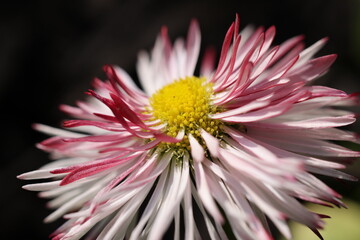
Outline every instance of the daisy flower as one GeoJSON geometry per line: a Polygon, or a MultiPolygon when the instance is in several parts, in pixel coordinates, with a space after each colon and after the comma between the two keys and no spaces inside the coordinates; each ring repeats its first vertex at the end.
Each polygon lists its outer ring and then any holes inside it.
{"type": "Polygon", "coordinates": [[[239,19],[237,15],[225,36],[217,66],[213,51],[206,51],[199,67],[200,75],[193,74],[198,60],[200,45],[200,33],[197,21],[191,22],[186,40],[178,39],[172,44],[168,37],[166,27],[162,28],[151,53],[140,52],[137,67],[142,91],[124,70],[115,66],[104,66],[107,81],[95,80],[86,100],[77,102],[76,106],[61,105],[61,109],[75,119],[66,121],[62,125],[68,130],[35,124],[35,129],[53,136],[39,144],[39,148],[50,153],[53,161],[38,170],[22,174],[19,179],[50,179],[46,182],[24,185],[24,189],[40,192],[41,197],[53,199],[47,205],[54,210],[44,221],[50,222],[62,217],[68,220],[52,234],[53,239],[78,239],[86,235],[89,239],[161,239],[166,232],[172,232],[174,239],[273,239],[266,221],[271,222],[287,239],[292,237],[286,221],[291,220],[305,225],[321,237],[318,230],[324,226],[323,215],[309,211],[301,204],[303,200],[329,206],[344,206],[340,196],[315,176],[321,175],[350,180],[355,178],[337,170],[344,168],[344,164],[360,154],[338,145],[333,141],[359,142],[356,134],[336,128],[354,123],[354,113],[338,108],[357,103],[355,96],[328,87],[313,85],[314,80],[326,72],[337,56],[333,54],[315,58],[314,54],[327,42],[324,38],[305,49],[302,36],[296,36],[277,46],[272,46],[276,27],[252,29],[248,27],[239,33],[239,19]]]}

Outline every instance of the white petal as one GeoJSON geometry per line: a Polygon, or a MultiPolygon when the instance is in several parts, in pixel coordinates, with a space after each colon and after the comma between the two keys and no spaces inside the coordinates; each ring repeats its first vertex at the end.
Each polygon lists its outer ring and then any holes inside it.
{"type": "Polygon", "coordinates": [[[38,179],[42,179],[51,178],[59,175],[51,173],[49,172],[53,170],[46,169],[44,170],[38,170],[32,171],[25,173],[22,174],[17,176],[17,178],[24,180],[38,179]]]}
{"type": "Polygon", "coordinates": [[[218,145],[220,144],[218,139],[214,137],[210,134],[204,130],[202,128],[200,132],[200,133],[206,144],[206,145],[210,152],[214,157],[218,157],[219,149],[220,146],[218,145]]]}
{"type": "Polygon", "coordinates": [[[193,134],[189,134],[189,138],[191,149],[191,153],[192,157],[195,161],[200,162],[204,159],[205,155],[204,149],[202,147],[198,142],[192,135],[193,134]]]}
{"type": "Polygon", "coordinates": [[[189,240],[193,240],[194,238],[195,233],[194,232],[195,230],[194,225],[195,225],[193,213],[192,202],[191,188],[190,181],[189,181],[186,187],[184,195],[184,216],[185,228],[185,232],[184,239],[189,240]]]}
{"type": "Polygon", "coordinates": [[[21,188],[32,191],[44,191],[53,189],[57,187],[59,187],[59,185],[61,181],[57,181],[42,183],[32,184],[25,185],[21,188]]]}
{"type": "Polygon", "coordinates": [[[126,230],[130,222],[147,195],[150,190],[153,184],[151,183],[144,186],[141,191],[140,191],[124,205],[121,209],[116,215],[103,230],[99,236],[98,235],[98,239],[109,240],[114,239],[114,236],[121,232],[121,236],[117,236],[121,239],[125,236],[126,230]]]}
{"type": "Polygon", "coordinates": [[[69,138],[73,137],[75,137],[73,138],[86,136],[86,135],[73,132],[61,129],[56,128],[41,124],[33,124],[33,128],[36,130],[52,136],[69,137],[69,138]]]}
{"type": "Polygon", "coordinates": [[[200,197],[207,211],[211,214],[215,221],[219,223],[223,223],[224,219],[221,214],[212,196],[211,195],[210,186],[208,184],[204,170],[202,164],[199,162],[194,162],[195,176],[197,189],[200,197]]]}
{"type": "Polygon", "coordinates": [[[141,51],[138,56],[137,67],[137,72],[139,76],[139,80],[140,80],[142,86],[147,94],[150,95],[155,92],[156,89],[155,88],[153,84],[152,75],[152,71],[151,69],[149,56],[147,52],[141,51]]]}
{"type": "Polygon", "coordinates": [[[197,22],[193,20],[191,23],[187,39],[187,50],[186,71],[186,75],[190,76],[193,75],[198,57],[200,49],[201,36],[199,27],[197,22]]]}
{"type": "Polygon", "coordinates": [[[135,240],[139,239],[145,225],[149,220],[150,218],[154,216],[160,206],[162,197],[162,191],[164,190],[164,186],[166,182],[167,178],[168,171],[164,171],[161,175],[154,191],[138,223],[132,232],[130,238],[130,240],[135,240]]]}
{"type": "Polygon", "coordinates": [[[163,200],[162,205],[157,214],[151,229],[148,236],[148,239],[153,240],[161,239],[161,237],[164,233],[172,221],[168,221],[174,217],[175,211],[183,197],[186,186],[189,179],[189,170],[188,159],[184,157],[182,169],[181,169],[173,164],[170,168],[170,174],[167,185],[165,191],[166,192],[163,200]]]}

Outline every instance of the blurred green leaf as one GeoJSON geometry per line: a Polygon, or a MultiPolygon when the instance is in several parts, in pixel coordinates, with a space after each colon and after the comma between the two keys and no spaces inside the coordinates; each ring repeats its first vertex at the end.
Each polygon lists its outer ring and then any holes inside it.
{"type": "MultiPolygon", "coordinates": [[[[307,204],[308,209],[311,211],[331,216],[331,219],[323,219],[326,223],[324,230],[320,230],[321,235],[323,236],[325,240],[360,240],[360,204],[350,200],[344,199],[344,202],[349,209],[330,208],[313,204],[307,204]]],[[[311,230],[304,226],[298,223],[290,222],[291,230],[293,234],[293,240],[320,240],[311,230]]],[[[283,236],[280,240],[286,240],[283,236]]]]}

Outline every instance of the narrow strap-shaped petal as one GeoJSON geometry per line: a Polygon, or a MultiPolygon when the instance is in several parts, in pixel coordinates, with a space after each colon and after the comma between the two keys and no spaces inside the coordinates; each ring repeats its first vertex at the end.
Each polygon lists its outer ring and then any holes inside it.
{"type": "MultiPolygon", "coordinates": [[[[94,175],[95,174],[116,166],[120,164],[120,163],[124,161],[128,161],[134,158],[132,155],[131,157],[123,158],[119,160],[108,161],[104,161],[94,162],[93,164],[86,166],[80,167],[74,170],[73,170],[62,180],[60,185],[65,185],[83,178],[94,175]]],[[[141,157],[139,158],[143,160],[145,156],[141,157]]]]}
{"type": "Polygon", "coordinates": [[[185,228],[185,232],[184,239],[191,240],[193,240],[195,235],[195,224],[193,211],[192,204],[192,198],[190,180],[187,185],[185,190],[183,202],[184,202],[184,216],[185,228]]]}
{"type": "Polygon", "coordinates": [[[212,156],[217,157],[218,157],[220,145],[220,141],[204,130],[202,129],[201,128],[200,133],[206,144],[206,145],[210,152],[212,156]]]}
{"type": "MultiPolygon", "coordinates": [[[[224,39],[222,47],[219,61],[218,65],[217,70],[214,75],[217,77],[220,73],[221,75],[223,70],[224,72],[224,64],[227,57],[229,48],[231,43],[234,31],[234,23],[233,23],[228,30],[224,39]]],[[[213,77],[213,78],[211,81],[217,80],[215,79],[217,78],[213,77]]]]}
{"type": "Polygon", "coordinates": [[[168,225],[172,222],[168,220],[173,218],[176,208],[180,202],[183,197],[186,187],[187,183],[189,180],[189,169],[188,160],[184,158],[183,164],[183,168],[172,166],[170,172],[169,181],[167,185],[166,194],[164,197],[162,206],[159,210],[155,219],[152,227],[149,233],[148,239],[153,240],[160,239],[166,230],[168,225]]]}
{"type": "Polygon", "coordinates": [[[203,148],[199,143],[192,135],[193,134],[189,134],[189,140],[191,148],[191,155],[194,160],[198,162],[204,161],[203,160],[205,156],[205,153],[203,148]]]}
{"type": "Polygon", "coordinates": [[[112,219],[102,231],[98,237],[98,239],[108,240],[112,240],[116,235],[120,239],[124,239],[126,231],[130,223],[130,221],[134,216],[141,204],[142,204],[151,188],[152,184],[148,184],[148,186],[143,187],[141,191],[133,198],[128,201],[112,219]]]}
{"type": "Polygon", "coordinates": [[[225,117],[221,118],[223,121],[234,122],[252,122],[262,120],[273,117],[277,116],[285,112],[289,109],[291,108],[292,104],[302,98],[309,96],[309,93],[306,91],[299,91],[299,92],[292,96],[287,99],[286,101],[280,102],[278,104],[270,106],[248,113],[243,114],[236,116],[225,117]]]}
{"type": "Polygon", "coordinates": [[[214,71],[216,53],[214,48],[209,48],[207,49],[206,49],[202,60],[201,63],[200,72],[200,76],[204,76],[209,79],[214,71]]]}
{"type": "Polygon", "coordinates": [[[256,101],[256,100],[252,102],[249,102],[248,104],[240,106],[241,107],[236,108],[226,111],[218,113],[215,114],[211,116],[211,118],[216,119],[223,119],[223,118],[237,115],[245,113],[250,112],[257,109],[262,108],[270,104],[270,102],[265,100],[256,101]]]}
{"type": "Polygon", "coordinates": [[[186,75],[190,76],[193,75],[198,57],[200,49],[201,36],[199,26],[196,20],[192,20],[190,24],[187,40],[186,46],[187,50],[186,72],[186,75]]]}
{"type": "Polygon", "coordinates": [[[204,170],[201,162],[194,161],[195,177],[197,189],[197,190],[206,210],[211,214],[215,221],[219,223],[223,223],[224,219],[217,206],[212,196],[211,197],[211,192],[210,190],[211,186],[209,186],[204,170]]]}
{"type": "Polygon", "coordinates": [[[130,236],[130,240],[135,240],[139,239],[144,227],[151,217],[154,216],[160,206],[161,199],[162,197],[162,193],[166,183],[166,179],[167,177],[168,171],[164,171],[160,176],[155,189],[149,201],[146,206],[146,207],[137,224],[130,236]]]}
{"type": "Polygon", "coordinates": [[[308,81],[310,81],[318,77],[322,74],[325,73],[334,62],[336,60],[337,56],[336,54],[332,54],[330,55],[324,56],[314,59],[311,60],[302,66],[293,71],[289,72],[287,76],[292,79],[300,79],[308,81]]]}
{"type": "Polygon", "coordinates": [[[243,147],[250,151],[257,156],[265,160],[266,161],[278,163],[279,162],[277,157],[269,150],[268,149],[257,142],[255,142],[251,139],[250,139],[246,136],[240,132],[230,128],[229,127],[225,127],[225,131],[236,141],[243,147]]]}

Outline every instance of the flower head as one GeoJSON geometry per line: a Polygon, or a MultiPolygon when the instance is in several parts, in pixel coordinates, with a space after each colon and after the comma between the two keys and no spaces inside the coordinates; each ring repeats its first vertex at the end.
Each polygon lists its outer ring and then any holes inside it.
{"type": "Polygon", "coordinates": [[[329,141],[348,141],[360,143],[354,133],[338,129],[355,121],[354,114],[336,107],[356,103],[354,97],[339,90],[312,84],[314,80],[326,72],[335,59],[336,54],[313,58],[314,54],[325,44],[326,38],[305,49],[300,36],[292,38],[278,46],[271,46],[275,33],[275,27],[254,29],[248,28],[239,33],[239,20],[237,16],[225,37],[217,67],[213,67],[216,59],[211,51],[206,53],[201,63],[199,76],[194,75],[200,47],[200,31],[196,21],[192,21],[186,42],[179,38],[172,46],[167,34],[167,29],[163,28],[151,53],[140,52],[137,68],[143,90],[138,88],[123,69],[113,66],[104,66],[108,81],[95,79],[87,100],[78,102],[76,107],[64,105],[60,108],[76,119],[64,122],[65,131],[36,123],[35,128],[53,136],[37,145],[41,149],[50,152],[54,161],[37,170],[20,175],[20,179],[51,179],[47,182],[25,185],[24,189],[40,191],[40,197],[53,198],[48,205],[56,210],[44,220],[49,222],[61,217],[68,219],[53,235],[53,239],[78,239],[86,234],[101,239],[161,239],[171,224],[174,224],[174,238],[192,239],[197,238],[226,239],[229,233],[240,239],[272,239],[264,221],[270,220],[286,238],[290,238],[291,234],[287,224],[288,219],[302,223],[317,233],[323,226],[322,215],[308,211],[298,200],[304,200],[320,204],[342,206],[341,196],[323,183],[315,175],[326,175],[342,179],[355,180],[350,176],[339,171],[347,160],[360,156],[359,152],[352,151],[329,141]],[[223,230],[226,222],[231,228],[231,232],[223,230]]]}

